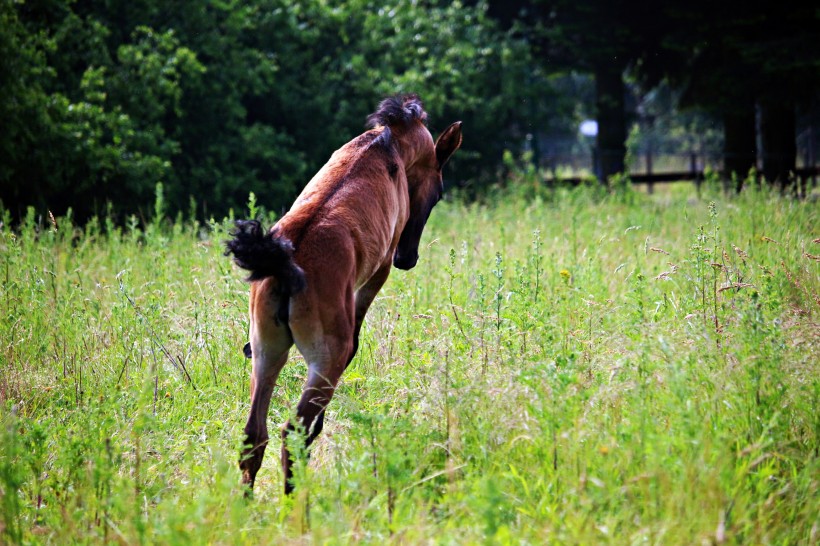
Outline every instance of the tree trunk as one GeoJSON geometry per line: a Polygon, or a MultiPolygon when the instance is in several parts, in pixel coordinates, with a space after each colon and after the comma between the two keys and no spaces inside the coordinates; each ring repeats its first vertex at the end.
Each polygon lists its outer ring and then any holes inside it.
{"type": "Polygon", "coordinates": [[[762,168],[765,179],[773,184],[778,184],[781,190],[785,190],[790,181],[790,177],[796,168],[796,122],[794,105],[790,102],[772,102],[761,103],[761,139],[763,164],[762,168]]]}
{"type": "Polygon", "coordinates": [[[619,65],[609,64],[601,64],[595,70],[598,131],[596,140],[597,156],[596,174],[603,185],[608,183],[609,176],[625,171],[626,137],[626,121],[624,103],[624,87],[622,77],[622,69],[619,65]]]}
{"type": "Polygon", "coordinates": [[[737,178],[735,191],[740,192],[744,181],[751,169],[756,166],[756,123],[754,102],[750,101],[742,108],[724,112],[723,116],[724,128],[724,175],[727,181],[731,180],[733,175],[737,178]]]}

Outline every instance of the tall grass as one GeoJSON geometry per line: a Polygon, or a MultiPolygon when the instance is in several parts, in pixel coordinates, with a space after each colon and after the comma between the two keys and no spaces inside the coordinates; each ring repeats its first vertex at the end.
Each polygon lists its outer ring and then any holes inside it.
{"type": "MultiPolygon", "coordinates": [[[[32,212],[20,227],[0,229],[0,402],[0,541],[10,543],[400,543],[636,543],[817,544],[819,520],[820,342],[820,234],[816,204],[793,201],[758,190],[728,199],[709,189],[698,199],[687,187],[645,196],[624,189],[605,195],[592,188],[547,191],[525,186],[524,195],[502,190],[483,204],[441,203],[428,224],[418,267],[409,273],[395,271],[367,317],[358,356],[344,377],[309,462],[298,468],[299,494],[284,499],[275,442],[259,475],[254,501],[244,500],[236,466],[248,404],[248,364],[241,354],[247,331],[247,286],[221,250],[229,222],[164,222],[161,190],[154,221],[143,226],[134,218],[123,229],[104,219],[80,228],[68,218],[39,219],[32,212]]],[[[295,352],[275,391],[269,422],[272,429],[284,422],[299,395],[307,369],[295,352]]]]}

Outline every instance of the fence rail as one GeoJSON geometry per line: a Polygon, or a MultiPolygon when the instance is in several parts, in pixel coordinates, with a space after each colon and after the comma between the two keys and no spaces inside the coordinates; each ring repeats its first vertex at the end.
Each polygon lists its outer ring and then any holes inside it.
{"type": "MultiPolygon", "coordinates": [[[[704,179],[705,175],[703,169],[694,169],[685,171],[677,171],[657,173],[629,173],[629,177],[632,184],[646,184],[648,192],[651,194],[654,184],[671,183],[687,181],[693,181],[698,187],[704,179]]],[[[795,169],[794,174],[797,179],[805,186],[809,181],[813,188],[817,183],[817,178],[820,173],[820,167],[815,166],[811,167],[802,167],[795,169]]],[[[560,178],[560,182],[575,186],[580,184],[589,178],[573,176],[560,178]]]]}

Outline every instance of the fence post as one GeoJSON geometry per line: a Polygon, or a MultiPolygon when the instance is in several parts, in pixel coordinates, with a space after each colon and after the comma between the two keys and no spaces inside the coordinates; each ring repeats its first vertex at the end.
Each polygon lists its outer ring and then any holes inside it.
{"type": "MultiPolygon", "coordinates": [[[[809,164],[805,166],[812,168],[811,175],[811,188],[813,189],[817,184],[816,171],[814,170],[815,166],[815,145],[814,128],[811,124],[808,129],[808,162],[809,164]]],[[[807,194],[809,190],[807,187],[807,194]]]]}
{"type": "Polygon", "coordinates": [[[696,193],[699,199],[701,195],[701,185],[702,181],[697,169],[697,156],[695,152],[691,152],[690,157],[690,171],[696,187],[696,193]]]}

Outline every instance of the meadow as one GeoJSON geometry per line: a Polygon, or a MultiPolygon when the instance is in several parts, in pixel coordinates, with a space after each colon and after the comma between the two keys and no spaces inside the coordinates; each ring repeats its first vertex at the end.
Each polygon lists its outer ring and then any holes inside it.
{"type": "MultiPolygon", "coordinates": [[[[242,273],[222,253],[231,219],[207,222],[166,218],[160,192],[152,221],[132,218],[122,227],[104,218],[79,228],[68,218],[29,218],[11,230],[7,214],[0,229],[0,543],[17,544],[817,544],[820,533],[820,327],[820,218],[816,202],[795,200],[756,188],[728,197],[708,184],[699,196],[688,183],[660,189],[652,197],[624,188],[606,194],[594,187],[548,190],[523,183],[469,205],[452,196],[433,211],[414,271],[394,271],[366,319],[359,353],[342,380],[309,461],[299,460],[296,496],[283,497],[277,432],[299,397],[306,370],[299,354],[293,353],[275,391],[269,421],[273,439],[251,499],[244,498],[237,462],[248,405],[247,292],[242,273]]],[[[255,199],[238,217],[260,216],[255,199]]]]}

